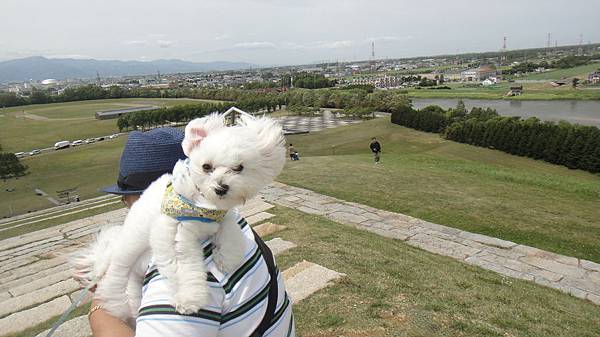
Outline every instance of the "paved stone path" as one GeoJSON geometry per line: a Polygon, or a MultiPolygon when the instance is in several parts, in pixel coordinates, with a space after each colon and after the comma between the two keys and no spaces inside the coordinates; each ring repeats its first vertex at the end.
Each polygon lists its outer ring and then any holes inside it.
{"type": "Polygon", "coordinates": [[[553,253],[516,243],[432,223],[402,214],[377,209],[357,203],[350,202],[319,194],[306,189],[298,188],[279,183],[274,183],[263,191],[263,197],[269,202],[299,210],[306,213],[320,215],[337,222],[350,225],[388,237],[401,240],[410,245],[438,254],[450,257],[511,277],[527,280],[568,293],[576,297],[589,300],[594,303],[600,305],[600,264],[585,260],[553,253]]]}

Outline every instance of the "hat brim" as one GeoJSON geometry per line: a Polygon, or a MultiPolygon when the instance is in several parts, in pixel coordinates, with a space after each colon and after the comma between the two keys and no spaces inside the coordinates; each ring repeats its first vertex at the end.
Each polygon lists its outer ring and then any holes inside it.
{"type": "Polygon", "coordinates": [[[125,195],[142,194],[143,190],[124,190],[120,188],[117,184],[114,185],[102,188],[101,190],[106,193],[118,195],[125,195]]]}

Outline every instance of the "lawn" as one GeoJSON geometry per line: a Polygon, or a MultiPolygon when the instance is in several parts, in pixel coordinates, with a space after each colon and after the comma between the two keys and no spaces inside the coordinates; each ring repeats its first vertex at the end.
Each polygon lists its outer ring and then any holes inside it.
{"type": "Polygon", "coordinates": [[[600,63],[594,63],[590,64],[567,69],[559,69],[546,72],[529,75],[521,79],[534,80],[556,80],[566,78],[570,78],[577,77],[583,80],[587,80],[589,74],[595,71],[600,69],[600,63]]]}
{"type": "Polygon", "coordinates": [[[434,89],[429,89],[425,88],[419,89],[412,88],[408,90],[408,96],[418,98],[459,98],[482,99],[499,99],[524,100],[600,100],[600,90],[583,90],[580,88],[575,90],[569,85],[557,88],[548,83],[516,83],[502,82],[501,84],[485,87],[481,86],[467,87],[462,83],[449,83],[450,90],[434,89]],[[523,95],[514,97],[505,97],[510,87],[516,85],[523,86],[523,95]]]}
{"type": "Polygon", "coordinates": [[[127,138],[123,136],[118,138],[63,150],[46,152],[36,156],[23,158],[21,162],[29,167],[29,174],[18,179],[10,179],[6,181],[0,182],[0,217],[46,208],[53,206],[45,197],[37,196],[34,191],[37,187],[57,199],[57,191],[77,187],[77,194],[83,199],[89,198],[101,195],[99,188],[115,183],[118,173],[118,164],[121,152],[127,138]],[[16,189],[11,192],[6,192],[7,187],[16,189]]]}
{"type": "Polygon", "coordinates": [[[306,337],[363,336],[541,336],[596,336],[600,322],[600,307],[560,292],[528,282],[505,277],[452,259],[425,252],[401,242],[330,221],[318,216],[309,215],[282,207],[268,211],[278,215],[272,220],[289,228],[275,235],[296,243],[297,247],[277,257],[279,268],[283,270],[304,259],[348,275],[333,286],[317,292],[294,307],[298,335],[306,337]]]}
{"type": "Polygon", "coordinates": [[[111,110],[141,106],[169,106],[201,102],[214,102],[205,100],[181,99],[168,99],[135,98],[131,99],[121,99],[99,100],[24,106],[0,109],[0,144],[4,150],[13,152],[26,151],[36,148],[46,148],[61,140],[75,140],[108,135],[117,132],[116,119],[106,120],[96,120],[94,116],[96,111],[111,110]]]}
{"type": "MultiPolygon", "coordinates": [[[[558,291],[540,286],[530,282],[508,278],[449,258],[429,253],[398,241],[283,207],[268,210],[277,216],[272,220],[288,228],[273,235],[295,243],[297,247],[277,256],[278,268],[283,271],[301,261],[306,260],[346,274],[344,278],[293,306],[297,335],[304,337],[422,336],[503,337],[527,337],[564,336],[597,337],[597,328],[600,323],[600,307],[558,291]]],[[[32,336],[50,327],[54,319],[29,330],[6,337],[32,336]]],[[[84,314],[89,305],[83,305],[71,317],[84,314]]]]}
{"type": "Polygon", "coordinates": [[[285,183],[310,189],[325,194],[387,210],[403,213],[437,223],[508,240],[563,254],[600,262],[600,207],[600,176],[545,163],[496,151],[443,140],[438,135],[420,132],[392,124],[386,119],[377,119],[360,124],[303,135],[288,136],[287,141],[294,144],[303,159],[297,162],[289,162],[278,180],[285,183]],[[383,144],[382,164],[374,166],[368,147],[371,136],[377,136],[383,144]]]}

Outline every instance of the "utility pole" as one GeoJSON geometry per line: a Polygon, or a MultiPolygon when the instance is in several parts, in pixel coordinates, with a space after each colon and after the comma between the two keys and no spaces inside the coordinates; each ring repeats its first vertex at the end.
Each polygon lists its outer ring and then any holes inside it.
{"type": "Polygon", "coordinates": [[[507,60],[506,51],[507,53],[507,36],[504,36],[503,39],[503,44],[501,56],[501,60],[500,58],[501,63],[506,62],[507,60]]]}
{"type": "Polygon", "coordinates": [[[547,48],[549,49],[551,46],[551,33],[548,33],[547,36],[547,48]]]}

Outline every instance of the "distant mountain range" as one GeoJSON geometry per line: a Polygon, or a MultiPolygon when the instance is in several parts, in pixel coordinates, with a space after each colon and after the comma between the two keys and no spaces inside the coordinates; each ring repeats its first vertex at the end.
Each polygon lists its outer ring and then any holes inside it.
{"type": "Polygon", "coordinates": [[[139,61],[121,61],[86,59],[53,59],[37,56],[0,62],[0,83],[17,82],[32,80],[42,80],[50,78],[61,80],[71,78],[95,78],[98,71],[101,77],[156,74],[158,70],[162,74],[245,69],[253,67],[251,63],[227,62],[215,62],[197,63],[173,59],[169,60],[158,60],[145,62],[139,61]]]}

